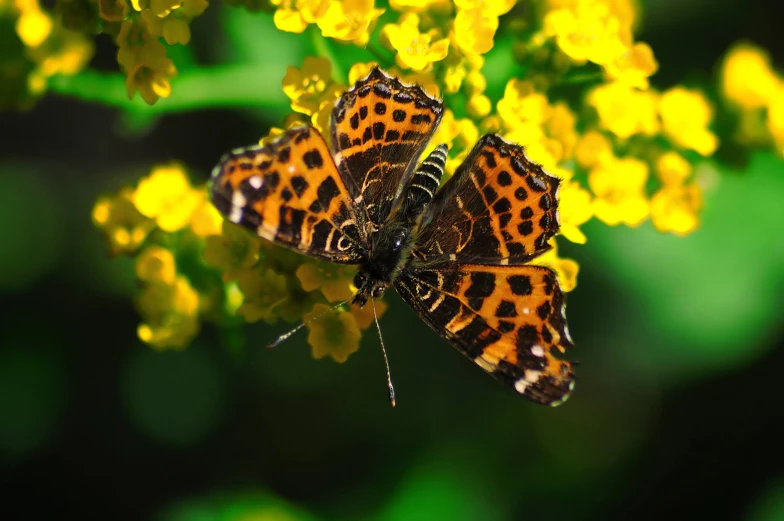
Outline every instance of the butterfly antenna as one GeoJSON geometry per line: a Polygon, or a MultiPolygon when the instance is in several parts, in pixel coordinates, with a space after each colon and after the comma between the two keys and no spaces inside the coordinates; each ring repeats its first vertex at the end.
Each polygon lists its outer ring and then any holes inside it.
{"type": "Polygon", "coordinates": [[[319,319],[328,313],[333,312],[340,307],[348,303],[349,299],[333,306],[329,309],[322,312],[306,321],[304,321],[288,332],[280,336],[274,341],[267,346],[268,350],[276,347],[308,324],[319,319]]]}
{"type": "Polygon", "coordinates": [[[383,340],[383,338],[378,320],[375,304],[375,299],[371,299],[374,315],[375,322],[377,327],[386,368],[389,400],[392,407],[395,407],[396,403],[395,390],[391,379],[391,375],[388,358],[383,340]]]}

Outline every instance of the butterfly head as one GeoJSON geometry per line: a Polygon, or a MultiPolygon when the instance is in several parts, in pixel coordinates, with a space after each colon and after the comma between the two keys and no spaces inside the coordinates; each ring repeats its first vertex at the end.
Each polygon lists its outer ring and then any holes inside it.
{"type": "Polygon", "coordinates": [[[410,247],[410,230],[406,227],[391,227],[387,226],[376,232],[371,240],[371,251],[367,261],[361,267],[354,280],[354,285],[358,290],[351,302],[363,307],[369,298],[381,298],[394,279],[405,261],[406,255],[410,247]]]}

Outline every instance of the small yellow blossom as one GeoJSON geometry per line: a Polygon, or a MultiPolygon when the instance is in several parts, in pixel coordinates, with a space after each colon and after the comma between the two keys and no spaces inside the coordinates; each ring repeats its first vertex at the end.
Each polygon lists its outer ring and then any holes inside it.
{"type": "Polygon", "coordinates": [[[401,17],[398,24],[387,24],[382,30],[385,36],[396,53],[396,62],[400,67],[413,69],[419,71],[430,68],[433,63],[443,60],[447,55],[449,47],[449,40],[445,38],[434,40],[433,33],[419,33],[419,16],[411,12],[401,17]]]}
{"type": "Polygon", "coordinates": [[[210,235],[206,237],[204,253],[204,260],[209,264],[219,269],[223,274],[224,281],[235,280],[239,277],[239,273],[253,267],[260,259],[260,250],[262,239],[244,228],[224,219],[222,227],[222,233],[218,235],[210,235]]]}
{"type": "Polygon", "coordinates": [[[675,87],[661,94],[659,105],[663,131],[675,144],[685,148],[694,150],[704,156],[711,155],[716,149],[718,145],[718,137],[707,128],[712,121],[713,111],[706,98],[701,92],[680,87],[675,87]]]}
{"type": "Polygon", "coordinates": [[[481,7],[477,6],[469,9],[459,8],[455,17],[453,29],[453,43],[463,52],[469,54],[483,54],[489,52],[494,44],[493,39],[499,24],[498,17],[490,14],[481,7]]]}
{"type": "Polygon", "coordinates": [[[590,92],[587,102],[594,107],[597,111],[601,125],[623,139],[628,138],[635,134],[655,135],[659,129],[659,124],[657,116],[657,98],[654,93],[647,91],[638,91],[621,82],[614,82],[597,87],[590,92]]]}
{"type": "Polygon", "coordinates": [[[371,326],[375,322],[373,307],[375,306],[377,317],[378,315],[379,320],[386,310],[387,306],[382,299],[376,299],[374,303],[369,303],[362,308],[351,303],[350,310],[356,320],[358,326],[360,330],[364,330],[371,326]]]}
{"type": "Polygon", "coordinates": [[[162,247],[154,245],[144,249],[140,255],[136,258],[136,275],[139,280],[146,283],[157,283],[173,285],[177,274],[175,261],[173,253],[169,250],[162,247]]]}
{"type": "Polygon", "coordinates": [[[377,62],[372,61],[370,62],[362,62],[354,63],[351,67],[348,74],[348,82],[352,85],[368,76],[372,70],[374,68],[378,66],[377,62]]]}
{"type": "Polygon", "coordinates": [[[557,141],[561,146],[561,151],[559,162],[571,159],[573,155],[579,137],[576,130],[577,118],[566,103],[562,102],[556,102],[552,107],[549,118],[545,121],[544,126],[545,133],[551,138],[557,141]]]}
{"type": "Polygon", "coordinates": [[[682,184],[692,171],[692,167],[690,163],[678,153],[673,151],[669,151],[661,155],[656,162],[656,169],[660,178],[665,185],[678,186],[682,184]]]}
{"type": "Polygon", "coordinates": [[[559,212],[561,224],[560,233],[568,240],[577,244],[586,244],[587,238],[579,227],[590,219],[593,215],[593,211],[591,195],[589,191],[585,189],[577,182],[569,180],[563,180],[559,192],[559,212]]]}
{"type": "Polygon", "coordinates": [[[296,275],[302,285],[302,289],[309,292],[319,289],[329,302],[337,302],[349,299],[352,295],[351,283],[355,274],[355,270],[347,267],[334,264],[324,263],[317,263],[305,262],[296,270],[296,275]]]}
{"type": "Polygon", "coordinates": [[[540,125],[549,118],[551,109],[546,95],[537,91],[530,81],[515,79],[510,79],[506,85],[503,98],[497,102],[497,111],[502,120],[511,128],[523,122],[530,122],[536,125],[540,125]]]}
{"type": "Polygon", "coordinates": [[[140,212],[147,217],[154,219],[162,230],[170,232],[180,230],[189,224],[193,213],[203,197],[200,192],[194,189],[191,185],[184,169],[181,165],[174,163],[169,165],[162,165],[154,168],[148,177],[141,180],[133,196],[134,203],[140,212]]]}
{"type": "Polygon", "coordinates": [[[480,118],[488,115],[492,109],[492,102],[485,94],[475,94],[469,98],[465,108],[469,116],[476,118],[480,118]]]}
{"type": "Polygon", "coordinates": [[[166,55],[166,48],[159,41],[150,41],[136,51],[130,65],[126,67],[127,78],[125,83],[128,93],[129,99],[133,98],[134,93],[138,91],[147,104],[152,105],[160,98],[167,98],[171,93],[171,79],[177,74],[173,63],[166,55]]]}
{"type": "Polygon", "coordinates": [[[37,2],[34,2],[29,9],[23,10],[16,24],[16,31],[19,37],[27,47],[36,47],[42,44],[48,38],[52,31],[53,27],[53,22],[49,15],[42,11],[38,7],[37,2]]]}
{"type": "Polygon", "coordinates": [[[741,107],[748,109],[762,108],[770,102],[777,91],[781,81],[776,75],[771,66],[769,53],[758,47],[750,44],[742,43],[732,47],[724,59],[720,74],[721,87],[724,95],[727,99],[741,107]]]}
{"type": "Polygon", "coordinates": [[[248,322],[255,322],[263,320],[269,323],[275,322],[278,317],[278,308],[290,297],[289,284],[285,275],[277,273],[272,269],[263,267],[258,269],[242,270],[237,273],[237,284],[244,297],[242,305],[238,309],[237,313],[248,322]]]}
{"type": "Polygon", "coordinates": [[[610,77],[635,88],[646,89],[650,86],[648,78],[658,70],[658,64],[654,57],[653,52],[649,45],[645,43],[636,43],[636,44],[614,60],[605,65],[605,69],[610,77]]]}
{"type": "Polygon", "coordinates": [[[309,330],[308,341],[312,349],[312,355],[316,360],[328,355],[338,362],[345,362],[350,354],[356,352],[359,348],[359,343],[361,335],[356,319],[353,313],[340,310],[332,313],[325,313],[330,308],[323,304],[316,304],[311,312],[305,315],[303,319],[307,324],[309,330]],[[322,315],[317,320],[309,321],[318,315],[322,315]]]}
{"type": "Polygon", "coordinates": [[[651,218],[654,225],[658,230],[665,232],[671,232],[677,235],[684,236],[694,231],[699,225],[699,213],[702,208],[702,191],[695,183],[686,185],[674,185],[666,186],[653,195],[651,202],[651,218]]]}
{"type": "Polygon", "coordinates": [[[322,32],[323,36],[351,42],[362,46],[367,44],[372,26],[376,20],[384,11],[383,9],[375,9],[374,0],[331,0],[328,9],[318,18],[317,23],[322,32]]]}
{"type": "Polygon", "coordinates": [[[146,343],[158,349],[175,348],[183,349],[197,335],[199,328],[198,312],[199,308],[199,296],[184,276],[178,276],[172,284],[148,284],[136,301],[137,307],[144,320],[137,330],[139,338],[146,343]]]}
{"type": "Polygon", "coordinates": [[[623,223],[633,227],[642,223],[649,213],[649,205],[645,195],[645,187],[648,177],[648,168],[647,164],[638,159],[630,157],[621,159],[614,158],[597,166],[590,171],[588,179],[591,190],[595,196],[593,207],[595,216],[607,224],[613,226],[623,223]]]}
{"type": "Polygon", "coordinates": [[[575,157],[578,163],[584,168],[590,168],[604,161],[613,157],[612,145],[607,137],[597,130],[592,130],[587,132],[579,138],[575,150],[575,157]]]}
{"type": "Polygon", "coordinates": [[[302,33],[309,24],[316,23],[321,16],[329,9],[330,0],[271,0],[271,4],[277,7],[273,19],[277,28],[283,31],[298,33],[302,33]]]}
{"type": "Polygon", "coordinates": [[[323,101],[334,101],[346,88],[333,82],[331,76],[332,65],[328,59],[319,57],[305,57],[302,68],[289,67],[282,81],[283,91],[291,100],[292,109],[309,116],[317,113],[323,101]]]}
{"type": "Polygon", "coordinates": [[[575,62],[582,63],[587,60],[602,65],[610,64],[625,54],[632,47],[631,22],[618,16],[607,2],[599,0],[580,0],[573,2],[556,3],[544,17],[544,29],[547,36],[555,37],[558,47],[575,62]]]}
{"type": "Polygon", "coordinates": [[[99,198],[93,209],[92,217],[95,225],[103,231],[108,240],[111,254],[133,254],[144,242],[155,226],[155,222],[142,215],[135,206],[133,200],[133,189],[127,188],[120,191],[116,196],[99,198]]]}
{"type": "Polygon", "coordinates": [[[207,197],[206,191],[198,190],[203,196],[192,215],[190,225],[191,230],[198,236],[204,237],[221,234],[224,219],[207,197]]]}

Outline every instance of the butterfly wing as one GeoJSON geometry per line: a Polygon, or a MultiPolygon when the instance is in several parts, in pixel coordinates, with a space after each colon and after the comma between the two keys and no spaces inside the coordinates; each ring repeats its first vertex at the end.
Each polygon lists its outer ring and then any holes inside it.
{"type": "Polygon", "coordinates": [[[573,388],[574,378],[569,362],[557,357],[572,346],[565,318],[564,296],[556,281],[555,274],[547,268],[527,265],[493,266],[452,264],[435,269],[404,270],[396,280],[395,287],[404,300],[439,334],[456,346],[458,350],[494,377],[535,402],[553,406],[563,403],[573,388]]]}
{"type": "Polygon", "coordinates": [[[559,230],[558,203],[557,195],[559,180],[543,171],[541,167],[528,159],[519,145],[510,144],[492,133],[482,137],[455,173],[439,191],[425,212],[414,248],[416,258],[430,264],[458,261],[481,264],[502,265],[524,264],[549,249],[548,241],[559,230]]]}
{"type": "Polygon", "coordinates": [[[235,150],[223,157],[213,171],[210,189],[211,200],[219,211],[229,220],[252,230],[262,237],[311,256],[339,263],[356,264],[365,258],[362,237],[355,220],[352,201],[323,138],[316,130],[310,127],[292,128],[265,146],[255,146],[235,150]]]}
{"type": "Polygon", "coordinates": [[[407,185],[420,156],[441,120],[444,107],[440,101],[429,96],[419,86],[407,86],[376,68],[363,80],[359,82],[339,99],[332,114],[331,131],[331,144],[339,171],[355,204],[365,209],[365,217],[374,230],[384,223],[407,185]]]}

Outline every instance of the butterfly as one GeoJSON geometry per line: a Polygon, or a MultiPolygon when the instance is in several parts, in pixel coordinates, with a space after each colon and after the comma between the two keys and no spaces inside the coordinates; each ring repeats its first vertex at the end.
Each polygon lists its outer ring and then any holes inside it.
{"type": "Polygon", "coordinates": [[[448,151],[446,144],[437,145],[420,164],[419,160],[444,115],[443,103],[414,85],[406,85],[377,68],[338,99],[331,115],[329,143],[313,126],[293,127],[266,145],[236,149],[225,155],[211,173],[210,198],[217,209],[232,222],[251,229],[260,236],[309,256],[335,263],[358,265],[352,302],[361,307],[393,286],[424,322],[490,375],[536,403],[554,406],[566,401],[575,384],[570,363],[560,357],[572,344],[565,316],[565,298],[552,269],[529,263],[551,248],[548,241],[559,231],[558,196],[559,181],[526,157],[523,148],[490,133],[482,137],[449,179],[440,187],[448,151]]]}

